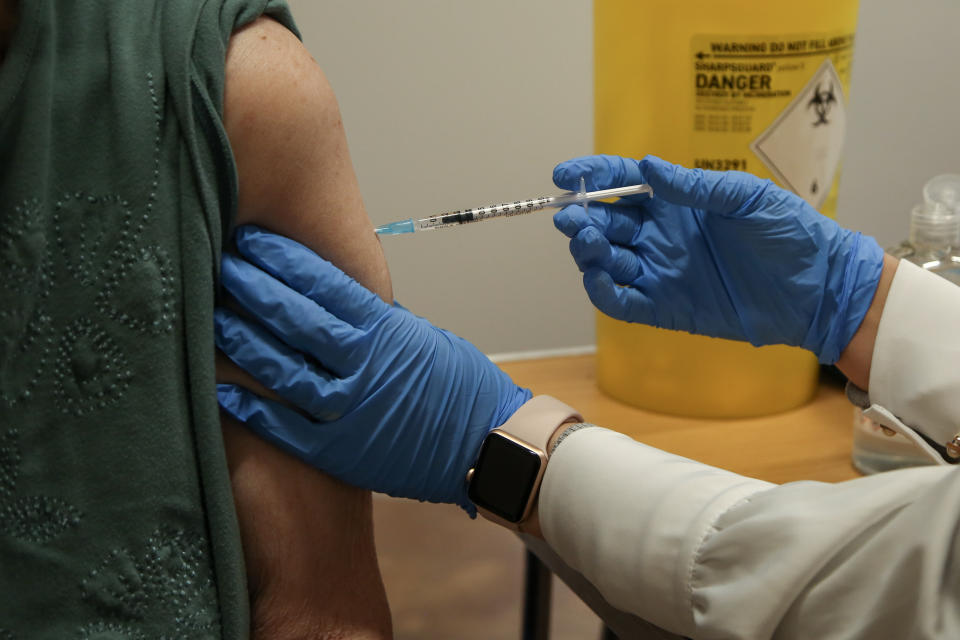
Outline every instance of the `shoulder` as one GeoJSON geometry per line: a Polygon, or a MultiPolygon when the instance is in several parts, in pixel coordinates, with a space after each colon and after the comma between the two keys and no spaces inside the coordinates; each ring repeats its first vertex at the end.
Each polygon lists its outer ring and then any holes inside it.
{"type": "Polygon", "coordinates": [[[263,198],[268,201],[278,197],[288,197],[300,186],[296,182],[306,169],[327,162],[330,156],[327,144],[342,137],[342,126],[335,96],[321,68],[294,33],[270,18],[262,17],[236,31],[230,41],[226,62],[226,81],[224,101],[224,124],[237,163],[241,181],[241,199],[263,198]]]}
{"type": "Polygon", "coordinates": [[[289,123],[296,124],[304,119],[314,120],[317,116],[336,108],[335,97],[319,65],[294,33],[271,18],[261,17],[236,31],[231,38],[227,53],[225,73],[226,78],[225,109],[226,126],[243,135],[249,127],[268,126],[272,129],[289,123]],[[278,123],[274,117],[280,113],[285,120],[278,123]]]}
{"type": "Polygon", "coordinates": [[[227,82],[233,84],[237,96],[242,97],[242,89],[252,82],[268,82],[278,89],[292,89],[298,80],[303,81],[323,75],[318,65],[294,32],[270,17],[262,16],[232,32],[230,39],[226,62],[227,82]]]}

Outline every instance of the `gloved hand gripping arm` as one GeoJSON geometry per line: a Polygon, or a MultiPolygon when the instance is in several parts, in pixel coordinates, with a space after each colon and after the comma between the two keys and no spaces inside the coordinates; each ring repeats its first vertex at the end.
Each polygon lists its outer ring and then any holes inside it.
{"type": "Polygon", "coordinates": [[[562,188],[575,189],[583,175],[588,191],[648,182],[654,188],[654,199],[636,195],[611,204],[571,205],[554,215],[555,226],[571,239],[570,250],[583,275],[584,286],[592,302],[604,313],[618,319],[716,337],[748,341],[754,345],[787,344],[812,350],[823,363],[834,364],[860,325],[878,286],[884,253],[873,239],[846,229],[815,211],[805,201],[771,183],[746,173],[691,170],[649,156],[640,161],[613,156],[590,156],[561,163],[554,171],[554,182],[562,188]]]}
{"type": "Polygon", "coordinates": [[[390,306],[332,265],[295,241],[247,226],[237,231],[237,248],[247,260],[225,254],[222,264],[222,285],[259,323],[222,308],[216,311],[216,344],[228,357],[282,397],[290,406],[262,398],[235,385],[217,385],[221,408],[275,444],[348,483],[393,495],[435,502],[456,503],[472,514],[476,513],[466,494],[465,477],[487,433],[505,422],[531,396],[468,342],[421,319],[397,304],[390,306]]]}

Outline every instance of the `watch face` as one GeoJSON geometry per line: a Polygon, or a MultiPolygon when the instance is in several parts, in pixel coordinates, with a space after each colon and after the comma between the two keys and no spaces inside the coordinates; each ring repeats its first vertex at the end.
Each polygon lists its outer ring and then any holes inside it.
{"type": "Polygon", "coordinates": [[[538,453],[511,440],[496,432],[491,432],[485,440],[479,454],[468,490],[468,496],[477,506],[487,510],[504,519],[515,523],[521,521],[542,462],[538,453]]]}

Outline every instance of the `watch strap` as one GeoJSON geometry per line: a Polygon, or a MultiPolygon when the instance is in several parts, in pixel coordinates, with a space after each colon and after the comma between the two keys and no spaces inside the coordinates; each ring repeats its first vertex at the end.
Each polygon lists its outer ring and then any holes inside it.
{"type": "Polygon", "coordinates": [[[579,412],[562,402],[548,395],[537,395],[524,404],[502,425],[497,428],[519,439],[549,455],[548,444],[551,437],[559,426],[568,421],[582,422],[583,418],[579,412]]]}

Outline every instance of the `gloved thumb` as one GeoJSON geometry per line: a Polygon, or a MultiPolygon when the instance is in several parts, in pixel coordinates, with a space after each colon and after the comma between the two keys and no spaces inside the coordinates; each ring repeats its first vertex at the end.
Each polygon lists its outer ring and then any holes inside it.
{"type": "Polygon", "coordinates": [[[743,172],[729,171],[723,172],[687,168],[667,162],[655,156],[646,156],[638,165],[638,172],[653,189],[657,197],[671,203],[696,208],[723,215],[736,215],[749,213],[755,209],[769,190],[778,188],[771,182],[743,172]]]}

